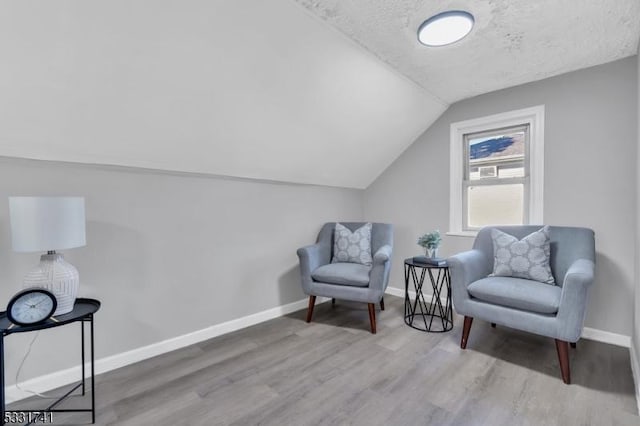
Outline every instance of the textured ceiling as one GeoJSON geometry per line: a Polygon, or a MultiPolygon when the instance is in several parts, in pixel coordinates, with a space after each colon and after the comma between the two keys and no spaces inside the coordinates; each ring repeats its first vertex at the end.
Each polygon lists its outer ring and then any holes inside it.
{"type": "Polygon", "coordinates": [[[636,54],[640,35],[640,0],[573,0],[569,1],[547,0],[361,0],[296,0],[296,1],[442,100],[449,103],[484,93],[611,61],[636,54]],[[475,16],[476,23],[472,33],[460,42],[451,46],[436,48],[423,46],[417,42],[416,30],[425,19],[439,12],[452,9],[467,10],[475,16]]]}

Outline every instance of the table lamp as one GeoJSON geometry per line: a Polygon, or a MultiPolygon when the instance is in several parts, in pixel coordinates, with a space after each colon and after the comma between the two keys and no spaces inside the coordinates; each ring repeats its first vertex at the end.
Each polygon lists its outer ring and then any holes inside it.
{"type": "Polygon", "coordinates": [[[73,309],[79,286],[79,275],[76,268],[64,260],[63,254],[56,253],[56,250],[69,249],[86,245],[84,197],[9,197],[9,204],[12,240],[12,247],[15,252],[47,252],[41,255],[40,263],[24,276],[24,287],[38,287],[47,289],[54,294],[57,300],[57,308],[53,315],[59,315],[67,313],[73,309]]]}

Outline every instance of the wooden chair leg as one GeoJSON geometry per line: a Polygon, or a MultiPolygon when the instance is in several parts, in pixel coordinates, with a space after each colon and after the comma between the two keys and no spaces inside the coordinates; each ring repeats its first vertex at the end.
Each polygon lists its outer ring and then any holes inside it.
{"type": "Polygon", "coordinates": [[[465,316],[463,325],[463,329],[460,347],[463,349],[466,349],[469,333],[472,325],[473,319],[473,317],[471,317],[465,316]]]}
{"type": "Polygon", "coordinates": [[[384,298],[382,297],[380,301],[381,310],[384,311],[385,309],[384,298]]]}
{"type": "Polygon", "coordinates": [[[496,323],[491,323],[491,327],[494,328],[496,328],[496,323]]]}
{"type": "Polygon", "coordinates": [[[572,348],[574,348],[575,350],[576,346],[576,342],[570,342],[571,349],[572,348]]]}
{"type": "Polygon", "coordinates": [[[568,350],[569,345],[568,342],[556,339],[555,341],[562,377],[564,384],[570,384],[571,381],[570,378],[569,349],[568,350]]]}
{"type": "Polygon", "coordinates": [[[371,332],[372,334],[376,334],[376,329],[375,308],[375,304],[373,303],[368,303],[369,318],[370,320],[371,332]]]}
{"type": "Polygon", "coordinates": [[[307,323],[311,322],[313,311],[316,299],[316,296],[312,295],[310,297],[309,295],[309,300],[307,316],[306,321],[307,323]]]}

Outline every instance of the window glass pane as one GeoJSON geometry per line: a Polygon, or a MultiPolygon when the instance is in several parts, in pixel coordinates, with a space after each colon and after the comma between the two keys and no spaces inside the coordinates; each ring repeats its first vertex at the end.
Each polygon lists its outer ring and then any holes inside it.
{"type": "Polygon", "coordinates": [[[466,140],[467,145],[466,154],[467,175],[469,180],[476,180],[490,178],[509,178],[525,176],[525,165],[524,161],[526,148],[526,130],[522,129],[475,137],[469,134],[466,140]]]}
{"type": "Polygon", "coordinates": [[[471,228],[477,228],[488,225],[518,225],[523,224],[524,216],[523,212],[524,200],[524,184],[510,184],[508,185],[493,185],[471,186],[467,187],[468,213],[468,226],[471,228]]]}

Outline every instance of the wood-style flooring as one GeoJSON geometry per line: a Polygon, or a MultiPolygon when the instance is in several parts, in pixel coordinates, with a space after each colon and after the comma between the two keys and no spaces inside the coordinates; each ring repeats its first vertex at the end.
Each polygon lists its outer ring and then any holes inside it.
{"type": "MultiPolygon", "coordinates": [[[[98,425],[297,425],[639,425],[628,349],[582,339],[570,353],[572,385],[566,385],[561,381],[554,340],[501,327],[494,328],[480,320],[474,321],[466,350],[460,350],[461,318],[455,316],[455,328],[448,333],[434,334],[417,331],[403,324],[403,299],[386,295],[386,311],[377,311],[378,334],[370,334],[367,305],[337,301],[334,309],[329,302],[316,307],[312,323],[306,324],[304,310],[98,376],[96,393],[98,425]]],[[[56,414],[54,424],[88,424],[91,418],[86,414],[56,414]]],[[[88,401],[77,397],[66,405],[81,405],[88,401]]]]}

